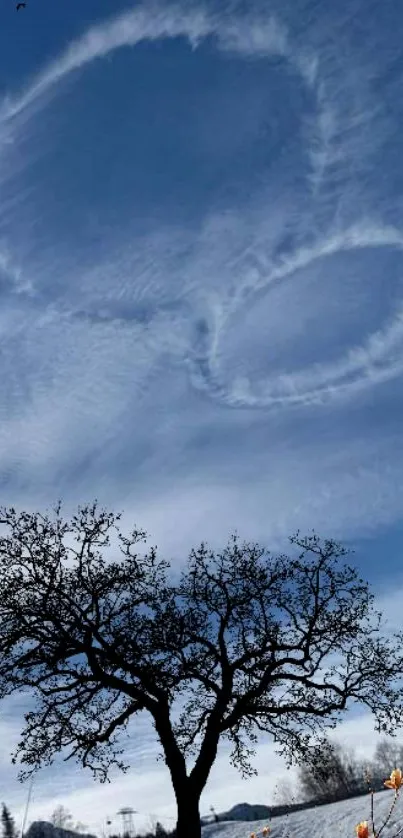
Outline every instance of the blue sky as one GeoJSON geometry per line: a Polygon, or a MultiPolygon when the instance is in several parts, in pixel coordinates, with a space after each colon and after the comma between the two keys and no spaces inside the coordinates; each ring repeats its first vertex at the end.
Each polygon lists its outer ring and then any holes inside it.
{"type": "MultiPolygon", "coordinates": [[[[178,568],[202,538],[218,549],[233,531],[280,551],[296,528],[338,539],[355,550],[354,562],[371,584],[391,623],[401,629],[403,575],[401,570],[403,461],[402,411],[403,335],[403,170],[401,166],[402,101],[401,9],[396,0],[384,7],[362,0],[314,3],[310,0],[260,2],[107,4],[104,0],[76,3],[30,0],[19,14],[10,0],[1,11],[0,44],[0,455],[0,502],[40,511],[62,498],[65,515],[92,499],[124,514],[123,525],[144,527],[162,555],[178,568]]],[[[37,778],[29,819],[50,814],[60,801],[94,831],[123,804],[167,819],[175,816],[174,796],[148,720],[137,720],[129,742],[132,770],[127,776],[115,774],[109,787],[95,785],[90,775],[60,761],[37,778]]],[[[223,745],[202,800],[202,811],[227,808],[238,801],[268,802],[284,765],[269,743],[261,741],[255,763],[260,775],[245,782],[228,764],[228,747],[223,745]]],[[[26,696],[0,709],[2,748],[0,779],[3,795],[18,814],[27,796],[8,760],[22,729],[26,696]]],[[[373,753],[372,719],[356,713],[338,732],[365,753],[373,753]]]]}

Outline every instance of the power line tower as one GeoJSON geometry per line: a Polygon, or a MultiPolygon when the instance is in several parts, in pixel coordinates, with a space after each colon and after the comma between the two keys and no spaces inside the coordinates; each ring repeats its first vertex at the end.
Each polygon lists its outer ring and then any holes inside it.
{"type": "Polygon", "coordinates": [[[130,807],[126,807],[119,810],[118,814],[122,816],[123,832],[123,838],[133,838],[134,832],[133,814],[138,813],[130,807]]]}

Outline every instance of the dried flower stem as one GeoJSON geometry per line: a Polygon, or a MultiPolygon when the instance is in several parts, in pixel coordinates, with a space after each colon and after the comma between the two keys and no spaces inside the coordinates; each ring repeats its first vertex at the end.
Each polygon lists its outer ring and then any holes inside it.
{"type": "Polygon", "coordinates": [[[387,818],[381,828],[376,838],[380,838],[379,837],[382,831],[388,822],[392,814],[394,808],[397,802],[397,800],[399,796],[399,790],[396,790],[395,793],[394,799],[391,806],[388,817],[387,818]]]}

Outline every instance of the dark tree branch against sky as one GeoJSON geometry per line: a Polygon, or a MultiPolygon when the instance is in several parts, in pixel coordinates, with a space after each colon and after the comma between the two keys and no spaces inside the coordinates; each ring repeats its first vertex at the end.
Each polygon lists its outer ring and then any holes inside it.
{"type": "Polygon", "coordinates": [[[65,750],[103,782],[112,766],[127,770],[115,741],[133,715],[144,709],[151,715],[172,781],[178,808],[177,837],[200,837],[199,801],[217,754],[220,737],[228,737],[234,746],[231,759],[245,777],[254,772],[249,760],[254,753],[244,740],[256,741],[256,729],[272,736],[287,760],[314,764],[318,751],[326,746],[325,727],[334,726],[352,698],[371,709],[378,730],[392,733],[401,720],[403,698],[395,683],[403,668],[402,634],[387,640],[380,635],[381,615],[374,611],[368,586],[352,567],[340,561],[348,552],[332,540],[321,540],[315,533],[303,539],[298,533],[289,540],[298,553],[293,557],[274,556],[257,544],[240,543],[234,534],[223,551],[215,554],[204,544],[190,552],[188,566],[175,585],[167,577],[168,562],[157,559],[156,547],[141,556],[137,551],[147,536],[136,528],[126,537],[117,526],[120,516],[98,509],[97,502],[81,508],[69,523],[62,520],[60,502],[53,517],[1,508],[0,523],[8,532],[0,537],[0,698],[31,688],[39,699],[35,709],[25,715],[26,726],[12,761],[19,758],[27,768],[19,774],[21,780],[65,750]],[[101,552],[110,546],[110,530],[118,532],[120,560],[106,560],[101,552]],[[181,696],[187,701],[179,719],[173,720],[173,704],[181,696]],[[190,771],[185,760],[196,758],[190,771]]]}

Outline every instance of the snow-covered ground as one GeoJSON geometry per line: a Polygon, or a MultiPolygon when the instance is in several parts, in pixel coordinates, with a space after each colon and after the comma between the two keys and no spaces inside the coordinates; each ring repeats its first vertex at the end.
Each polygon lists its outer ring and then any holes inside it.
{"type": "MultiPolygon", "coordinates": [[[[370,816],[371,802],[370,794],[363,796],[278,817],[267,820],[244,822],[235,821],[209,824],[202,828],[202,838],[249,838],[253,831],[257,838],[261,838],[263,827],[270,826],[269,838],[356,838],[355,825],[367,819],[371,836],[371,820],[370,816]]],[[[394,799],[394,790],[388,790],[374,794],[374,818],[376,834],[378,833],[388,814],[394,799]]],[[[388,824],[382,831],[382,838],[393,838],[403,827],[403,788],[388,824]]]]}

